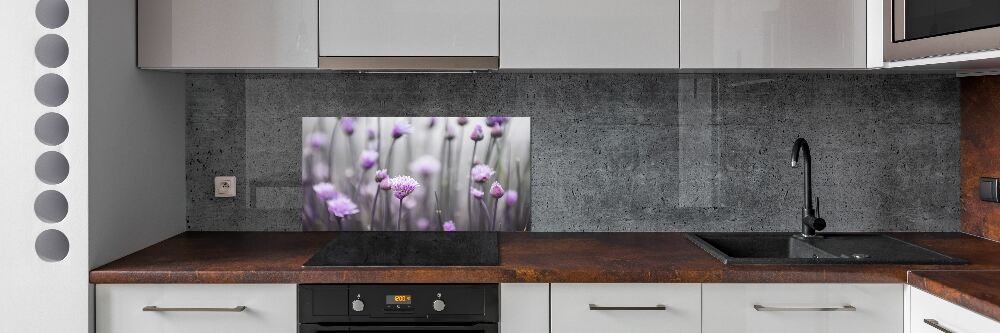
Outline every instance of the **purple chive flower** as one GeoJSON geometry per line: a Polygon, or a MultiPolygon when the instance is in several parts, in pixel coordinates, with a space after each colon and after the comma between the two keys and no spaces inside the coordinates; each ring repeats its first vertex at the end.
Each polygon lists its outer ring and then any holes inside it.
{"type": "Polygon", "coordinates": [[[484,192],[479,190],[474,187],[470,187],[470,194],[476,199],[482,199],[484,195],[484,192]]]}
{"type": "Polygon", "coordinates": [[[367,139],[368,141],[372,141],[376,140],[377,135],[375,130],[371,128],[368,128],[367,131],[367,139]]]}
{"type": "Polygon", "coordinates": [[[493,198],[498,199],[504,196],[505,193],[503,188],[502,187],[499,183],[499,182],[494,181],[490,188],[490,194],[493,198]]]}
{"type": "Polygon", "coordinates": [[[377,170],[375,174],[375,181],[377,182],[381,182],[387,178],[388,178],[387,169],[380,169],[382,170],[377,170]]]}
{"type": "Polygon", "coordinates": [[[386,178],[387,179],[382,179],[379,183],[379,188],[382,190],[390,190],[391,188],[391,186],[390,179],[386,178]]]}
{"type": "Polygon", "coordinates": [[[437,159],[430,155],[424,155],[413,161],[409,166],[410,171],[416,174],[426,177],[430,176],[440,171],[441,167],[441,163],[437,159]]]}
{"type": "Polygon", "coordinates": [[[491,128],[491,137],[495,138],[499,138],[503,136],[503,130],[501,126],[497,125],[493,125],[491,128]]]}
{"type": "Polygon", "coordinates": [[[505,202],[507,206],[513,206],[516,204],[518,197],[518,193],[514,190],[507,190],[505,198],[505,202]]]}
{"type": "Polygon", "coordinates": [[[430,225],[430,220],[426,219],[428,218],[420,217],[422,218],[417,219],[416,223],[415,223],[418,230],[427,230],[430,225]]]}
{"type": "Polygon", "coordinates": [[[486,125],[492,127],[498,125],[503,125],[508,119],[508,117],[500,116],[488,116],[490,117],[486,117],[486,122],[485,120],[486,125]]]}
{"type": "Polygon", "coordinates": [[[479,124],[475,125],[470,135],[471,140],[476,141],[476,142],[481,141],[484,137],[483,129],[479,124]]]}
{"type": "Polygon", "coordinates": [[[456,121],[459,126],[463,126],[467,124],[468,122],[468,118],[466,117],[458,117],[456,121]]]}
{"type": "Polygon", "coordinates": [[[324,134],[319,132],[311,134],[308,138],[308,142],[310,146],[314,149],[321,149],[327,146],[329,142],[328,137],[324,134]]]}
{"type": "Polygon", "coordinates": [[[327,202],[327,208],[329,213],[338,217],[338,218],[342,218],[350,215],[357,214],[359,211],[357,205],[345,196],[341,196],[328,201],[327,202]]]}
{"type": "Polygon", "coordinates": [[[453,125],[449,123],[445,125],[445,138],[448,142],[454,139],[456,135],[454,125],[453,125]]]}
{"type": "Polygon", "coordinates": [[[449,232],[456,231],[456,227],[454,222],[450,220],[443,223],[443,230],[449,232]]]}
{"type": "Polygon", "coordinates": [[[472,178],[475,182],[480,183],[484,183],[491,177],[496,173],[488,166],[484,164],[478,164],[472,168],[471,172],[472,178]]]}
{"type": "Polygon", "coordinates": [[[405,135],[410,133],[412,128],[411,124],[401,121],[397,121],[394,125],[392,129],[391,134],[394,139],[397,139],[405,135]]]}
{"type": "Polygon", "coordinates": [[[350,136],[354,133],[355,129],[354,123],[354,119],[349,117],[347,117],[342,119],[341,124],[342,128],[346,135],[350,136]]]}
{"type": "Polygon", "coordinates": [[[408,176],[402,175],[390,179],[389,183],[395,197],[401,200],[412,193],[421,186],[416,180],[408,176]]]}
{"type": "Polygon", "coordinates": [[[330,183],[325,182],[313,185],[313,191],[316,193],[317,197],[324,201],[331,200],[340,197],[340,193],[336,189],[334,185],[330,183]]]}
{"type": "Polygon", "coordinates": [[[374,151],[370,150],[363,150],[360,155],[360,162],[361,166],[364,170],[368,170],[374,166],[378,160],[378,153],[374,151]]]}

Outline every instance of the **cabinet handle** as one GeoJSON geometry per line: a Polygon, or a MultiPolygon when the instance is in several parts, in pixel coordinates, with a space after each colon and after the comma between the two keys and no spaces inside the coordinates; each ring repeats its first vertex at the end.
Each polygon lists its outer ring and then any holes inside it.
{"type": "Polygon", "coordinates": [[[819,311],[855,311],[857,310],[854,306],[850,305],[846,305],[839,307],[771,307],[754,304],[756,305],[753,306],[756,311],[772,311],[776,312],[799,311],[810,311],[814,312],[819,311]]]}
{"type": "Polygon", "coordinates": [[[940,325],[940,324],[937,320],[931,319],[924,319],[923,322],[928,325],[942,332],[947,333],[954,333],[954,332],[940,325]]]}
{"type": "Polygon", "coordinates": [[[247,306],[238,306],[230,308],[173,308],[153,306],[146,306],[142,308],[142,311],[151,312],[242,312],[246,310],[247,306]]]}
{"type": "Polygon", "coordinates": [[[668,308],[664,305],[646,306],[624,306],[620,307],[610,306],[599,306],[595,304],[589,304],[589,309],[593,311],[604,311],[609,310],[613,311],[624,310],[665,310],[668,308]]]}

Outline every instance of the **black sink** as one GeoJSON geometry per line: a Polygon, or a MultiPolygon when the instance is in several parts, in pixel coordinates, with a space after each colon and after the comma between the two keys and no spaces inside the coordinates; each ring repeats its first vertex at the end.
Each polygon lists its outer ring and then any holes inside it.
{"type": "Polygon", "coordinates": [[[958,264],[966,264],[964,260],[943,254],[889,236],[878,234],[844,233],[825,234],[815,238],[803,238],[791,233],[690,233],[686,236],[694,243],[726,264],[958,264]]]}

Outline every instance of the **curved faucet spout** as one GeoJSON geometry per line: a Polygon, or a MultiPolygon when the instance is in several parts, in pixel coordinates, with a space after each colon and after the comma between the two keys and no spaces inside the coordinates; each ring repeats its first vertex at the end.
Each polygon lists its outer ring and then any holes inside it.
{"type": "Polygon", "coordinates": [[[791,164],[793,168],[797,168],[801,164],[799,163],[801,151],[804,166],[803,179],[803,197],[802,222],[802,235],[806,237],[815,237],[816,231],[824,229],[826,225],[825,220],[816,216],[812,203],[811,161],[811,156],[809,146],[807,142],[804,138],[799,138],[794,142],[791,160],[791,164]]]}

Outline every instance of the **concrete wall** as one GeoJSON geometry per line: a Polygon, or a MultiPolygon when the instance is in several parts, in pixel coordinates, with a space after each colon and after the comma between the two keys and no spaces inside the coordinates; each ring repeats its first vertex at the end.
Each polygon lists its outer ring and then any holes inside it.
{"type": "Polygon", "coordinates": [[[842,74],[194,74],[187,77],[187,151],[188,229],[193,230],[300,230],[301,116],[478,116],[499,114],[532,117],[533,225],[540,231],[797,231],[801,200],[801,170],[790,168],[791,143],[799,136],[809,139],[813,150],[815,192],[822,200],[821,213],[834,231],[955,231],[959,229],[959,80],[951,76],[842,74]],[[212,197],[212,177],[220,175],[236,175],[239,195],[234,199],[212,197]]]}

